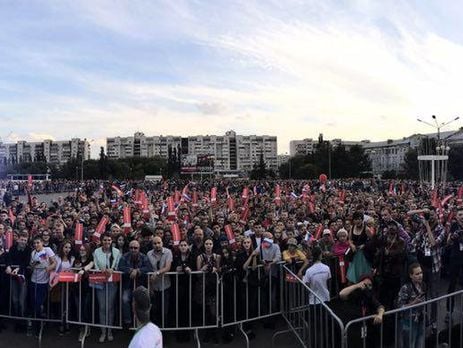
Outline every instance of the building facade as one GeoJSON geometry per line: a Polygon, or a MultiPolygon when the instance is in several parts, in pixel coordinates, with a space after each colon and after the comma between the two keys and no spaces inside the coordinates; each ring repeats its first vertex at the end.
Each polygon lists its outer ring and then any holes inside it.
{"type": "Polygon", "coordinates": [[[41,142],[35,142],[19,141],[15,143],[0,143],[0,161],[4,164],[13,164],[27,162],[45,161],[49,163],[58,164],[63,164],[73,158],[81,158],[82,154],[85,160],[90,159],[90,144],[86,139],[82,140],[78,138],[74,138],[70,140],[55,141],[48,139],[41,142]]]}
{"type": "Polygon", "coordinates": [[[238,135],[232,130],[223,135],[203,135],[183,137],[177,136],[146,136],[140,132],[135,133],[134,136],[126,137],[115,137],[107,138],[107,154],[109,158],[142,157],[150,157],[159,156],[166,159],[168,156],[169,147],[179,149],[182,159],[190,163],[195,162],[198,156],[212,156],[214,163],[214,171],[218,173],[227,172],[250,171],[259,162],[261,154],[268,168],[276,171],[278,167],[277,156],[277,137],[264,135],[238,135]]]}
{"type": "Polygon", "coordinates": [[[290,155],[291,157],[311,154],[313,153],[315,148],[316,142],[313,141],[313,139],[305,138],[307,139],[298,140],[294,140],[290,141],[290,155]]]}

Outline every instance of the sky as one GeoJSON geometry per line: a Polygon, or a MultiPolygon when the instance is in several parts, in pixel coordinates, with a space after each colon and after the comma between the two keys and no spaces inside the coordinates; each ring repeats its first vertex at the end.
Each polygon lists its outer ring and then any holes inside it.
{"type": "MultiPolygon", "coordinates": [[[[460,115],[463,105],[461,94],[463,77],[463,8],[458,1],[447,1],[286,0],[244,1],[120,0],[0,0],[0,138],[4,141],[82,138],[91,139],[92,153],[95,157],[107,137],[133,135],[137,130],[149,135],[190,135],[223,134],[232,128],[239,134],[277,135],[279,153],[288,152],[290,139],[317,138],[321,132],[326,139],[339,138],[347,140],[383,140],[434,131],[430,126],[416,122],[417,117],[430,122],[433,114],[442,122],[460,115]]],[[[445,130],[463,126],[460,120],[445,130]]]]}

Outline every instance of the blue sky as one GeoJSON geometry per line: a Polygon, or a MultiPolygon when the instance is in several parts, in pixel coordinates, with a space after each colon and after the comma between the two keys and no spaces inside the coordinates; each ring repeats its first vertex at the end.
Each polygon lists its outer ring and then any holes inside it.
{"type": "Polygon", "coordinates": [[[167,134],[181,135],[222,134],[231,128],[242,134],[269,134],[278,136],[280,154],[288,150],[289,140],[317,136],[321,132],[328,138],[383,140],[431,130],[416,122],[417,116],[427,120],[434,113],[443,121],[459,115],[463,105],[460,93],[463,76],[463,10],[457,1],[229,1],[120,1],[63,1],[0,0],[0,136],[3,141],[79,138],[94,139],[92,153],[97,153],[106,136],[130,135],[139,129],[148,135],[167,134]]]}

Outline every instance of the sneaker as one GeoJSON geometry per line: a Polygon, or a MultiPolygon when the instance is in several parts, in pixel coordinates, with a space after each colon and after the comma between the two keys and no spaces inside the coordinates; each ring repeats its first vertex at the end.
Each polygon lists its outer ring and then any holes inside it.
{"type": "Polygon", "coordinates": [[[102,332],[99,338],[99,343],[104,343],[106,338],[106,332],[102,332]]]}
{"type": "Polygon", "coordinates": [[[112,342],[114,339],[113,335],[111,330],[109,329],[108,331],[107,338],[109,342],[112,342]]]}

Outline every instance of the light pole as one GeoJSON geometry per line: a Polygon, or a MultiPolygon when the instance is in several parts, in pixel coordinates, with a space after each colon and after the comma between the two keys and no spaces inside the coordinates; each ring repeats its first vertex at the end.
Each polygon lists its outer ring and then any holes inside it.
{"type": "Polygon", "coordinates": [[[461,117],[456,117],[446,122],[439,123],[436,116],[432,114],[432,118],[435,124],[430,123],[422,120],[418,118],[417,121],[425,124],[432,127],[437,130],[437,140],[436,155],[427,154],[427,155],[418,156],[419,161],[431,161],[431,188],[434,189],[436,180],[436,171],[437,173],[437,180],[441,181],[443,180],[445,185],[446,177],[446,169],[444,174],[443,168],[447,169],[448,162],[448,153],[450,150],[450,148],[444,144],[445,141],[441,143],[440,134],[440,129],[458,120],[461,117]],[[437,162],[437,169],[436,166],[436,160],[437,162]]]}

